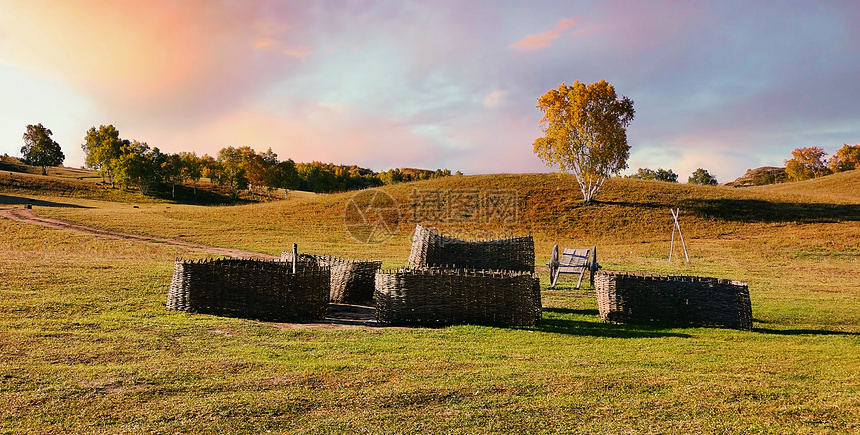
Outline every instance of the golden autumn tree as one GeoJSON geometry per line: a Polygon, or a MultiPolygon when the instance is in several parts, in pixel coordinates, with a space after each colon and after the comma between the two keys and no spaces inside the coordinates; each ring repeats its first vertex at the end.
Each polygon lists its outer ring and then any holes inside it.
{"type": "Polygon", "coordinates": [[[786,167],[785,171],[789,178],[795,181],[800,181],[819,177],[827,175],[831,172],[826,165],[824,158],[827,154],[821,147],[801,147],[792,151],[792,158],[785,161],[786,167]]]}
{"type": "Polygon", "coordinates": [[[538,98],[537,108],[542,111],[541,131],[545,134],[534,141],[534,152],[548,167],[559,165],[560,171],[574,174],[586,203],[591,202],[607,178],[626,168],[630,148],[627,142],[626,129],[634,117],[633,101],[626,97],[618,98],[614,87],[604,80],[587,85],[577,81],[570,85],[562,84],[538,98]]]}
{"type": "Polygon", "coordinates": [[[851,145],[845,144],[829,159],[828,167],[834,172],[842,172],[856,169],[860,169],[860,145],[851,145]]]}

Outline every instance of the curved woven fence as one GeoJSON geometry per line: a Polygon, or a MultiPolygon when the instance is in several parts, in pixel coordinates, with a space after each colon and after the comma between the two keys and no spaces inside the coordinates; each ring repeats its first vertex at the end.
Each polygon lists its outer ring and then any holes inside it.
{"type": "Polygon", "coordinates": [[[494,240],[474,241],[469,241],[443,236],[418,224],[414,233],[410,255],[408,261],[408,266],[415,269],[439,267],[484,270],[501,270],[534,272],[534,265],[535,259],[533,239],[531,235],[527,236],[494,240]]]}
{"type": "Polygon", "coordinates": [[[595,286],[599,311],[602,320],[619,323],[639,323],[652,322],[688,326],[721,326],[733,328],[752,329],[752,311],[747,283],[722,279],[690,276],[665,276],[637,273],[601,271],[595,275],[595,286]]]}
{"type": "Polygon", "coordinates": [[[310,263],[298,268],[294,275],[291,266],[282,262],[244,259],[226,259],[190,260],[176,259],[174,266],[174,272],[167,299],[167,308],[203,313],[278,321],[308,321],[324,319],[328,307],[330,270],[310,263]]]}
{"type": "Polygon", "coordinates": [[[518,271],[481,271],[457,269],[400,269],[395,271],[380,272],[376,274],[376,289],[375,296],[377,322],[390,324],[417,325],[474,324],[508,326],[534,326],[541,318],[541,300],[539,280],[534,273],[518,271]]]}
{"type": "MultiPolygon", "coordinates": [[[[330,268],[331,272],[330,283],[330,301],[335,303],[354,304],[368,304],[374,296],[374,278],[382,263],[381,261],[366,261],[346,259],[321,255],[309,254],[299,254],[299,264],[317,264],[330,268]]],[[[281,261],[291,264],[292,260],[292,252],[281,252],[281,261]]]]}

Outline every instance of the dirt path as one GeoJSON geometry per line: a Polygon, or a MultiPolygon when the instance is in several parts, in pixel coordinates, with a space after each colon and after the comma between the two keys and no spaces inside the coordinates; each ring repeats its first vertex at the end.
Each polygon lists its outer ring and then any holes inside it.
{"type": "Polygon", "coordinates": [[[238,258],[276,259],[280,257],[268,254],[236,249],[216,247],[175,239],[163,238],[118,232],[68,222],[60,220],[41,217],[34,214],[31,209],[0,209],[0,216],[16,221],[39,225],[47,227],[103,236],[114,239],[147,242],[151,242],[207,252],[217,255],[238,258]]]}

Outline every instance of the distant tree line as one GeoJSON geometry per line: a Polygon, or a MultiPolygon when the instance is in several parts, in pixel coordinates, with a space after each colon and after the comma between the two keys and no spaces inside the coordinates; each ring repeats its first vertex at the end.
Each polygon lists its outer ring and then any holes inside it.
{"type": "Polygon", "coordinates": [[[792,151],[792,158],[785,160],[785,171],[788,178],[794,181],[800,181],[819,177],[839,172],[860,169],[860,144],[853,145],[843,144],[843,147],[837,150],[836,154],[832,155],[829,159],[824,159],[827,154],[821,147],[801,147],[792,151]]]}
{"type": "Polygon", "coordinates": [[[667,170],[660,168],[656,171],[646,167],[647,168],[638,168],[637,173],[626,177],[626,178],[661,181],[677,183],[678,175],[674,173],[671,169],[667,170]]]}
{"type": "MultiPolygon", "coordinates": [[[[648,180],[661,181],[674,183],[678,183],[678,175],[674,173],[671,169],[667,170],[660,168],[655,171],[647,167],[638,169],[636,174],[626,176],[626,178],[648,180]]],[[[688,184],[705,185],[714,185],[718,184],[718,180],[706,170],[702,168],[698,168],[688,179],[688,184]]]]}
{"type": "Polygon", "coordinates": [[[755,169],[749,169],[746,174],[734,182],[738,185],[763,185],[781,183],[791,181],[801,181],[820,177],[835,173],[860,169],[860,144],[851,145],[845,144],[827,159],[827,154],[821,147],[800,147],[792,150],[792,158],[784,160],[785,167],[763,167],[755,169]]]}
{"type": "Polygon", "coordinates": [[[231,146],[221,149],[215,157],[204,154],[201,158],[191,151],[174,154],[163,153],[156,147],[150,147],[147,143],[120,138],[119,131],[112,125],[103,125],[88,130],[82,147],[86,155],[86,166],[98,171],[106,183],[138,188],[145,195],[154,187],[168,187],[175,197],[175,186],[191,180],[196,194],[197,183],[204,177],[219,185],[229,187],[234,197],[238,197],[239,192],[246,189],[250,194],[271,196],[272,191],[281,188],[327,193],[360,189],[402,182],[450,176],[450,170],[394,169],[379,173],[353,165],[336,165],[322,162],[296,163],[291,159],[280,161],[271,148],[259,153],[247,146],[235,148],[231,146]]]}
{"type": "MultiPolygon", "coordinates": [[[[788,181],[801,181],[820,177],[835,173],[860,169],[860,144],[844,145],[828,158],[826,152],[820,147],[802,147],[792,150],[792,158],[784,160],[785,168],[775,167],[765,167],[754,170],[748,170],[742,179],[738,179],[734,184],[741,185],[762,185],[780,183],[788,181]]],[[[677,182],[678,176],[670,170],[659,169],[655,171],[648,168],[639,168],[636,174],[627,176],[627,178],[673,182],[677,182]]],[[[704,169],[698,168],[688,179],[688,183],[703,185],[717,185],[717,180],[704,169]]]]}

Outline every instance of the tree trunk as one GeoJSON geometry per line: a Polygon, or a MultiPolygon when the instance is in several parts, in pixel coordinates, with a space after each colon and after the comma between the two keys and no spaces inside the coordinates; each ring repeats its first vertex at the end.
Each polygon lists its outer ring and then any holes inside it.
{"type": "Polygon", "coordinates": [[[47,174],[46,166],[42,166],[41,169],[41,174],[44,176],[48,175],[47,174]]]}

